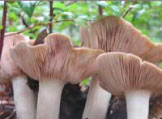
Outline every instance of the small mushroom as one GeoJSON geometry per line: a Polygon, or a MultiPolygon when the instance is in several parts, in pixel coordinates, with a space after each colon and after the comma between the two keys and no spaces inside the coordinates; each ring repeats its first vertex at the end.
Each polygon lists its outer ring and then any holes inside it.
{"type": "MultiPolygon", "coordinates": [[[[9,33],[8,33],[4,40],[3,51],[2,49],[1,66],[1,71],[3,75],[3,79],[8,79],[12,80],[14,96],[14,100],[16,107],[17,117],[20,119],[35,119],[36,110],[35,99],[36,101],[35,95],[32,90],[28,87],[27,82],[27,76],[16,66],[15,62],[11,59],[9,51],[9,49],[13,47],[20,42],[26,39],[23,37],[25,36],[17,34],[13,35],[9,35],[9,33]]],[[[26,60],[31,60],[27,58],[26,58],[26,60]]]]}
{"type": "MultiPolygon", "coordinates": [[[[101,49],[105,51],[106,52],[114,52],[116,51],[130,53],[134,54],[140,57],[145,60],[155,63],[159,62],[162,58],[162,48],[162,44],[154,44],[148,37],[144,35],[130,23],[123,19],[113,16],[107,16],[99,19],[93,23],[90,24],[89,27],[81,29],[81,33],[83,44],[83,46],[88,47],[95,49],[101,49]]],[[[96,83],[98,79],[93,77],[88,95],[87,101],[83,115],[83,119],[87,118],[90,119],[104,119],[106,115],[108,103],[112,95],[99,88],[99,83],[100,82],[96,83]],[[92,99],[92,95],[94,95],[97,97],[92,99]],[[102,113],[97,113],[101,111],[102,109],[102,113]],[[100,100],[104,100],[102,102],[102,104],[100,100]],[[96,98],[99,97],[101,98],[96,98]]]]}
{"type": "Polygon", "coordinates": [[[104,53],[97,57],[97,63],[98,71],[97,73],[99,77],[101,87],[110,92],[114,95],[118,96],[125,95],[127,108],[127,118],[130,119],[148,119],[149,105],[149,100],[151,96],[152,95],[156,95],[155,96],[160,94],[162,89],[162,70],[153,64],[146,61],[142,61],[142,59],[132,54],[128,54],[120,52],[113,52],[109,53],[104,53]]]}
{"type": "Polygon", "coordinates": [[[73,48],[72,44],[67,36],[60,34],[50,34],[44,39],[44,43],[42,44],[37,45],[33,46],[27,43],[23,42],[19,44],[14,48],[10,50],[11,57],[12,57],[14,61],[18,61],[16,63],[18,67],[19,67],[27,74],[31,77],[39,80],[39,91],[38,95],[37,114],[37,119],[59,119],[60,100],[62,91],[63,88],[65,83],[69,82],[73,84],[79,83],[80,81],[96,72],[96,64],[95,60],[97,56],[103,52],[102,50],[94,50],[87,48],[73,48]],[[26,57],[30,58],[30,60],[26,60],[26,57]]]}

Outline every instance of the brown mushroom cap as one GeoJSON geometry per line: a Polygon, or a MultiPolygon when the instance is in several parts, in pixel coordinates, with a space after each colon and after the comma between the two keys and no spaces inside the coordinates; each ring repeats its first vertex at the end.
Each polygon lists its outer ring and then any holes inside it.
{"type": "Polygon", "coordinates": [[[9,51],[9,49],[13,47],[18,43],[21,41],[25,40],[24,36],[19,34],[9,35],[11,33],[6,34],[10,36],[7,36],[5,37],[2,51],[1,62],[1,70],[2,70],[4,75],[9,79],[12,77],[19,75],[22,73],[20,69],[16,66],[15,62],[11,59],[9,51]]]}
{"type": "Polygon", "coordinates": [[[125,92],[132,90],[146,90],[150,91],[154,94],[156,94],[161,93],[162,87],[162,70],[153,64],[146,61],[142,61],[142,59],[137,56],[130,54],[118,52],[114,52],[110,53],[104,53],[97,57],[98,73],[101,82],[100,83],[103,88],[115,95],[120,95],[124,93],[125,92]]]}
{"type": "Polygon", "coordinates": [[[115,52],[117,51],[122,52],[131,53],[143,58],[145,60],[155,63],[161,60],[162,58],[162,49],[162,45],[157,45],[151,42],[149,38],[143,34],[131,24],[123,19],[115,17],[116,16],[107,16],[109,17],[104,17],[89,25],[89,28],[84,28],[81,30],[81,34],[84,46],[96,49],[102,49],[106,52],[115,52]]]}
{"type": "Polygon", "coordinates": [[[78,82],[91,74],[95,72],[94,71],[89,69],[95,67],[95,59],[99,54],[103,52],[104,51],[98,50],[93,50],[86,48],[73,48],[72,44],[67,36],[60,34],[50,34],[45,38],[44,42],[45,43],[40,45],[32,46],[29,44],[24,42],[20,43],[14,48],[10,50],[11,57],[15,60],[18,67],[19,67],[27,74],[31,77],[35,79],[43,80],[48,79],[56,79],[67,80],[71,82],[71,83],[75,83],[78,82]],[[26,60],[27,57],[31,58],[29,59],[31,60],[26,60]]]}
{"type": "Polygon", "coordinates": [[[66,79],[70,80],[71,83],[79,83],[80,81],[85,79],[85,77],[88,77],[96,73],[96,57],[102,53],[104,52],[101,50],[95,50],[83,47],[81,48],[74,48],[70,51],[68,55],[68,59],[65,64],[67,64],[69,65],[66,65],[65,70],[66,72],[67,70],[67,75],[66,79]],[[76,80],[77,79],[79,80],[76,80]]]}
{"type": "Polygon", "coordinates": [[[151,51],[146,53],[143,57],[143,59],[144,59],[150,62],[155,63],[156,63],[162,60],[162,54],[161,56],[162,50],[162,44],[161,43],[157,43],[156,42],[155,47],[153,47],[151,51]]]}

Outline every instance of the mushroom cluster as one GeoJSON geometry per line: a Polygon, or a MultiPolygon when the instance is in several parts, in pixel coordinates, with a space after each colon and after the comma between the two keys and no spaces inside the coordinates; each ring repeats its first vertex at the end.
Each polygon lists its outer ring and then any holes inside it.
{"type": "Polygon", "coordinates": [[[34,79],[39,80],[39,88],[37,108],[37,114],[36,118],[39,119],[58,119],[59,117],[59,113],[61,94],[63,88],[65,83],[69,82],[73,84],[81,82],[84,78],[94,74],[96,71],[96,67],[95,60],[97,56],[104,52],[101,50],[95,50],[87,48],[73,48],[72,44],[68,37],[64,35],[58,34],[49,34],[44,40],[44,44],[39,44],[34,46],[29,43],[25,42],[23,42],[19,43],[16,47],[10,49],[10,53],[12,58],[15,62],[18,67],[26,74],[34,79]],[[30,57],[30,59],[26,60],[27,57],[30,57]],[[50,110],[46,110],[49,108],[50,106],[50,110]]]}
{"type": "MultiPolygon", "coordinates": [[[[113,16],[108,16],[106,17],[101,18],[88,26],[81,29],[81,33],[83,44],[83,46],[89,47],[95,49],[101,49],[105,51],[106,52],[120,52],[131,53],[136,55],[147,61],[154,63],[155,63],[159,62],[162,58],[162,48],[162,44],[155,44],[149,40],[151,39],[144,35],[137,29],[131,24],[125,20],[124,19],[113,16]]],[[[85,108],[83,116],[83,119],[87,118],[90,119],[104,119],[106,115],[108,103],[112,95],[103,90],[99,88],[99,80],[97,84],[98,77],[97,79],[96,76],[92,78],[92,80],[88,94],[87,102],[85,108]],[[101,113],[97,114],[99,113],[97,112],[103,112],[101,113]],[[104,99],[103,101],[103,97],[105,97],[104,99]],[[97,105],[100,104],[100,106],[97,105]],[[102,104],[101,102],[102,99],[102,104]]],[[[110,80],[112,79],[108,79],[106,80],[110,80]]]]}
{"type": "Polygon", "coordinates": [[[27,42],[25,36],[19,34],[9,35],[5,36],[0,66],[1,64],[0,75],[0,84],[10,79],[13,85],[14,99],[16,106],[17,115],[19,119],[59,119],[60,103],[62,91],[65,84],[70,83],[75,84],[79,83],[87,77],[93,77],[90,87],[84,112],[82,118],[85,119],[105,119],[108,105],[112,94],[116,96],[125,96],[127,105],[127,119],[147,119],[149,111],[149,100],[151,96],[156,96],[161,94],[162,84],[162,70],[152,63],[158,63],[162,58],[162,44],[155,44],[150,41],[148,37],[144,36],[140,31],[135,28],[129,23],[123,19],[113,16],[109,16],[100,19],[81,30],[81,33],[84,47],[74,47],[69,37],[62,34],[53,33],[40,37],[42,38],[40,42],[34,41],[27,42]],[[28,77],[29,77],[39,82],[39,87],[38,98],[34,92],[27,83],[28,77]]]}

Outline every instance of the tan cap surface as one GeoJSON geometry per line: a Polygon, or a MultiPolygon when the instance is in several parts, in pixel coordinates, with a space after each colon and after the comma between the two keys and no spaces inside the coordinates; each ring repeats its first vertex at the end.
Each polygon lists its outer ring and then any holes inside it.
{"type": "Polygon", "coordinates": [[[162,70],[156,66],[146,61],[142,61],[142,59],[132,54],[119,52],[114,52],[110,53],[104,53],[97,57],[98,73],[99,77],[101,82],[100,82],[102,87],[109,91],[113,94],[118,95],[120,95],[127,91],[134,90],[138,90],[138,89],[142,90],[146,90],[150,91],[155,94],[162,93],[161,91],[162,89],[162,70]]]}
{"type": "Polygon", "coordinates": [[[90,24],[88,28],[82,28],[81,30],[81,34],[84,46],[96,49],[102,49],[107,52],[112,52],[116,51],[130,53],[134,54],[141,57],[145,60],[150,61],[154,63],[160,61],[162,58],[162,49],[162,45],[157,45],[150,41],[150,39],[146,36],[144,35],[137,29],[131,24],[123,19],[115,17],[116,16],[108,16],[100,19],[95,22],[90,24]]]}
{"type": "MultiPolygon", "coordinates": [[[[11,35],[7,36],[4,38],[4,42],[2,51],[1,62],[1,70],[2,70],[4,75],[9,78],[19,75],[22,73],[20,69],[16,66],[15,62],[11,59],[9,52],[9,49],[13,47],[18,43],[21,41],[25,40],[24,36],[19,34],[14,34],[16,35],[11,35]]],[[[10,34],[9,32],[7,35],[10,34]]]]}
{"type": "Polygon", "coordinates": [[[67,80],[71,82],[72,83],[76,83],[88,76],[94,72],[95,71],[89,69],[94,68],[95,68],[95,59],[99,54],[103,52],[104,51],[98,50],[93,50],[86,48],[73,48],[72,44],[67,36],[60,34],[49,34],[45,39],[43,44],[32,46],[30,44],[23,42],[19,44],[14,48],[9,51],[11,51],[10,53],[12,57],[16,62],[17,60],[17,65],[27,74],[31,77],[35,79],[43,80],[44,79],[56,79],[67,80]],[[31,60],[25,60],[27,56],[31,60]]]}

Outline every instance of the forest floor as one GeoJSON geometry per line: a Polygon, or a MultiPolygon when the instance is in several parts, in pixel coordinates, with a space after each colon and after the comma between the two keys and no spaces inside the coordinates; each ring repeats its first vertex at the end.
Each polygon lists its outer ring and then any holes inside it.
{"type": "MultiPolygon", "coordinates": [[[[64,87],[61,101],[60,118],[61,119],[81,119],[82,114],[84,109],[84,107],[86,100],[88,89],[84,90],[86,91],[81,91],[81,89],[79,85],[74,85],[68,84],[64,87]]],[[[106,119],[126,119],[126,106],[125,99],[123,98],[112,97],[109,108],[107,111],[107,115],[106,119]]],[[[13,97],[11,93],[9,97],[4,97],[3,100],[3,104],[0,104],[0,119],[16,119],[16,115],[15,108],[13,100],[13,97]]],[[[149,118],[152,119],[154,118],[149,118]]],[[[151,108],[151,105],[150,106],[151,108]]]]}

